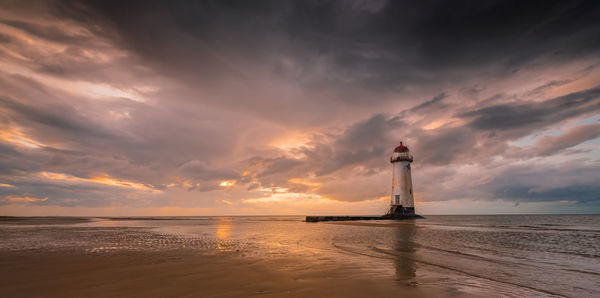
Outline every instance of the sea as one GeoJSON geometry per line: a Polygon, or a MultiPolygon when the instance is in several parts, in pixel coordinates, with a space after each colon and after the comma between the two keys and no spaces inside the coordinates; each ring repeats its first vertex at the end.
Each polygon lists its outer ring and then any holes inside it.
{"type": "Polygon", "coordinates": [[[0,217],[0,251],[24,251],[37,253],[76,252],[91,254],[113,254],[135,251],[156,251],[184,249],[198,250],[210,254],[222,252],[238,252],[246,258],[294,258],[319,263],[351,264],[369,278],[389,279],[415,287],[432,285],[456,290],[473,288],[508,297],[600,297],[600,215],[471,215],[453,216],[429,215],[423,219],[398,221],[386,220],[306,223],[303,216],[191,217],[131,217],[127,218],[91,217],[0,217]]]}

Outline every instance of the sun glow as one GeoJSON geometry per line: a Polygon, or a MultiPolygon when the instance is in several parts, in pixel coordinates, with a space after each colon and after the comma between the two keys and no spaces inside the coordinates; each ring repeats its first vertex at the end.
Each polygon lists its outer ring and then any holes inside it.
{"type": "Polygon", "coordinates": [[[270,143],[270,146],[278,148],[287,151],[291,149],[303,147],[309,146],[308,145],[311,140],[310,135],[306,133],[291,133],[286,135],[286,137],[275,140],[270,143]]]}
{"type": "Polygon", "coordinates": [[[236,181],[234,180],[225,180],[220,182],[219,186],[226,188],[234,186],[236,183],[236,181]]]}
{"type": "Polygon", "coordinates": [[[332,213],[341,214],[355,210],[360,210],[365,214],[376,214],[385,210],[389,201],[389,196],[382,197],[371,200],[352,202],[342,201],[322,195],[309,193],[274,193],[268,196],[243,199],[241,203],[255,206],[259,206],[263,208],[268,208],[274,210],[285,210],[292,214],[301,210],[318,214],[330,214],[332,213]]]}
{"type": "Polygon", "coordinates": [[[244,203],[279,203],[286,202],[284,203],[303,204],[310,204],[329,203],[335,201],[317,194],[295,193],[275,193],[269,196],[257,198],[251,198],[243,200],[244,203]]]}

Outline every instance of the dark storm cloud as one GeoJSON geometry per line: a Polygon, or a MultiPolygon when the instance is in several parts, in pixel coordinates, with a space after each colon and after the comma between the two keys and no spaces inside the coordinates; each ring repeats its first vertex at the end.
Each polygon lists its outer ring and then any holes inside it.
{"type": "Polygon", "coordinates": [[[129,203],[127,204],[144,203],[132,201],[130,202],[122,201],[127,195],[132,193],[131,191],[123,190],[108,186],[103,186],[90,184],[84,185],[71,184],[67,185],[59,182],[55,183],[38,181],[33,181],[30,179],[26,182],[13,182],[15,187],[5,188],[0,188],[0,196],[4,196],[5,200],[0,200],[0,205],[15,203],[10,197],[29,197],[39,199],[28,203],[33,205],[74,207],[78,206],[93,207],[102,207],[116,203],[129,203]],[[81,195],[83,193],[87,194],[83,199],[81,195]]]}
{"type": "Polygon", "coordinates": [[[463,113],[458,116],[468,119],[473,119],[470,123],[471,127],[482,130],[506,130],[546,126],[546,125],[558,123],[566,119],[576,116],[596,113],[600,108],[600,86],[586,90],[572,93],[542,102],[505,104],[495,105],[476,110],[463,113]]]}
{"type": "Polygon", "coordinates": [[[538,202],[547,201],[557,201],[562,200],[584,202],[596,201],[600,199],[600,186],[598,186],[596,179],[600,174],[597,166],[582,165],[575,168],[562,165],[551,165],[549,166],[541,166],[534,168],[514,167],[510,167],[495,177],[493,181],[481,187],[486,193],[490,193],[497,198],[513,200],[538,202]]]}
{"type": "Polygon", "coordinates": [[[573,129],[557,137],[545,137],[538,141],[533,147],[526,150],[517,150],[505,151],[509,148],[507,142],[559,124],[564,121],[579,117],[592,116],[600,112],[600,86],[580,91],[538,102],[519,100],[508,103],[488,106],[457,114],[467,121],[466,125],[423,131],[413,127],[411,136],[415,141],[415,151],[419,153],[419,162],[435,165],[447,165],[455,162],[484,163],[490,160],[492,156],[521,157],[547,156],[557,152],[562,149],[570,148],[598,136],[596,125],[585,126],[573,129]]]}
{"type": "MultiPolygon", "coordinates": [[[[120,41],[146,59],[170,72],[181,71],[204,77],[209,73],[231,74],[236,72],[235,59],[241,59],[271,68],[278,75],[319,87],[352,86],[357,85],[370,88],[397,89],[409,84],[438,83],[442,80],[453,80],[462,76],[457,70],[491,65],[508,74],[534,60],[547,59],[564,60],[598,53],[600,29],[597,17],[600,13],[600,5],[595,1],[470,1],[436,2],[374,1],[185,1],[168,2],[142,1],[94,1],[89,3],[94,15],[101,17],[105,24],[114,24],[120,41]]],[[[81,9],[71,10],[68,4],[60,4],[66,17],[80,17],[81,9]]]]}
{"type": "Polygon", "coordinates": [[[436,107],[437,108],[442,108],[446,106],[441,101],[449,96],[446,92],[442,92],[431,99],[422,103],[415,107],[411,109],[410,108],[410,112],[418,112],[422,110],[425,110],[436,107]]]}
{"type": "Polygon", "coordinates": [[[0,106],[17,114],[13,116],[28,121],[62,131],[63,133],[77,137],[85,136],[88,137],[115,138],[115,136],[103,129],[90,123],[89,120],[79,116],[70,106],[63,106],[54,104],[46,106],[34,106],[18,102],[9,98],[0,96],[0,106]]]}
{"type": "Polygon", "coordinates": [[[196,180],[206,180],[211,181],[229,179],[237,179],[240,175],[231,169],[210,167],[204,162],[196,160],[188,162],[184,164],[179,168],[179,172],[186,177],[196,180]]]}
{"type": "Polygon", "coordinates": [[[31,156],[29,156],[18,151],[14,148],[5,143],[0,143],[0,175],[6,175],[6,176],[17,173],[25,173],[36,170],[39,170],[40,166],[40,160],[31,156]]]}
{"type": "Polygon", "coordinates": [[[447,165],[453,163],[460,157],[475,158],[473,151],[480,136],[467,128],[463,127],[457,127],[459,128],[442,129],[431,132],[425,132],[414,137],[418,140],[414,150],[418,153],[417,158],[419,162],[427,164],[440,165],[447,165]]]}
{"type": "Polygon", "coordinates": [[[385,163],[385,159],[379,158],[389,151],[389,144],[395,144],[398,140],[394,138],[393,133],[404,124],[399,117],[388,117],[382,114],[376,114],[347,128],[342,135],[337,138],[330,147],[332,154],[323,161],[322,167],[316,174],[323,175],[331,173],[345,167],[350,167],[359,165],[368,167],[369,168],[381,166],[385,163]]]}
{"type": "Polygon", "coordinates": [[[600,200],[600,186],[596,185],[584,185],[575,183],[575,184],[562,187],[556,187],[537,192],[534,187],[523,185],[512,185],[509,187],[498,190],[495,195],[500,198],[509,198],[517,200],[533,202],[556,201],[566,200],[564,201],[588,202],[600,200]]]}

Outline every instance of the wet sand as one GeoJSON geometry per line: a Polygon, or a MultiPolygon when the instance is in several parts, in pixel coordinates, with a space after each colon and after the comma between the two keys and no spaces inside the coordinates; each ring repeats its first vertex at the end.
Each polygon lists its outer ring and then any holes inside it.
{"type": "Polygon", "coordinates": [[[373,278],[359,274],[352,266],[328,265],[312,266],[307,262],[291,258],[266,259],[246,258],[231,252],[208,254],[183,250],[156,252],[123,252],[114,254],[98,255],[64,253],[4,252],[0,253],[0,287],[3,297],[246,297],[250,296],[273,297],[374,297],[378,296],[419,297],[432,296],[433,292],[425,292],[393,280],[373,278]]]}
{"type": "Polygon", "coordinates": [[[61,217],[0,218],[0,297],[310,297],[596,297],[599,291],[597,238],[600,232],[600,216],[433,216],[427,219],[413,221],[305,223],[298,217],[218,217],[121,219],[61,217]]]}
{"type": "Polygon", "coordinates": [[[23,225],[64,225],[82,223],[89,222],[91,218],[77,217],[51,217],[22,217],[4,216],[0,216],[0,224],[23,225]]]}

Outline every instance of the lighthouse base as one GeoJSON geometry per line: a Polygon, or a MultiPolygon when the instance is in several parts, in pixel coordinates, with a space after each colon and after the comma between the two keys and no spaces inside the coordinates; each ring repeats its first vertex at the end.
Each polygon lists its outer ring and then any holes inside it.
{"type": "Polygon", "coordinates": [[[404,207],[401,205],[391,205],[390,209],[386,215],[383,216],[385,217],[394,219],[411,218],[421,218],[421,216],[416,215],[415,212],[415,208],[413,207],[404,207]]]}

